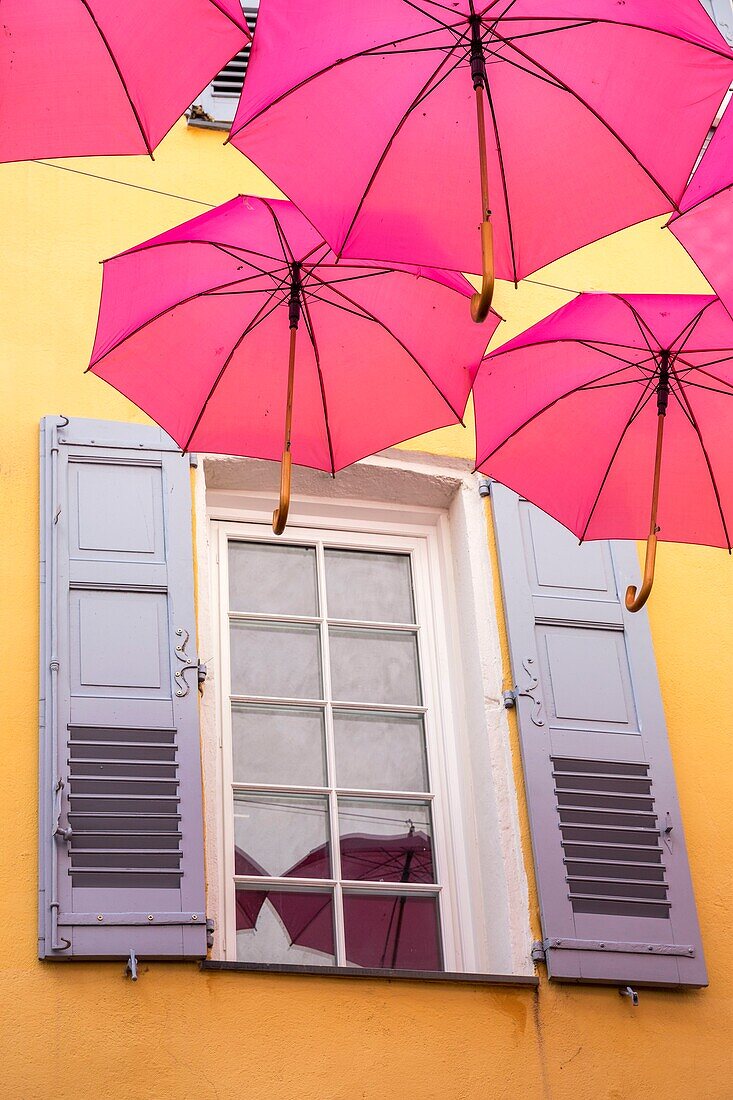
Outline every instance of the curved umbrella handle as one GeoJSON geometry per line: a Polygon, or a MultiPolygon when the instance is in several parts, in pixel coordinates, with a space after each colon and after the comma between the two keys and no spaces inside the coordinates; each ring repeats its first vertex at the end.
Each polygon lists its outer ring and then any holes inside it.
{"type": "Polygon", "coordinates": [[[625,604],[628,611],[635,613],[643,608],[649,597],[654,581],[657,540],[656,530],[648,536],[644,573],[642,584],[638,591],[635,585],[628,586],[625,597],[625,604]]]}
{"type": "Polygon", "coordinates": [[[273,511],[272,529],[275,534],[279,535],[283,533],[287,522],[290,504],[291,492],[291,469],[292,465],[291,444],[291,433],[295,358],[297,331],[297,324],[290,327],[290,345],[284,445],[281,463],[280,494],[278,507],[273,511]]]}
{"type": "Polygon", "coordinates": [[[495,282],[494,272],[493,229],[491,222],[487,218],[481,225],[482,261],[482,290],[471,297],[471,315],[474,322],[481,323],[485,321],[489,314],[492,302],[495,282]]]}
{"type": "Polygon", "coordinates": [[[649,535],[647,541],[647,547],[643,580],[638,593],[636,586],[630,585],[625,593],[625,605],[628,611],[634,613],[642,609],[650,595],[654,580],[658,528],[657,523],[664,427],[667,403],[668,387],[666,370],[659,385],[657,434],[655,464],[649,535]]]}

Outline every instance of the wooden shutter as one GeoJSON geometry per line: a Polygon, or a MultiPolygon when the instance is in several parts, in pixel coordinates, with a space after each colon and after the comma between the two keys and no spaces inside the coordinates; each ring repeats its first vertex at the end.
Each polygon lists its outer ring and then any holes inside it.
{"type": "Polygon", "coordinates": [[[189,462],[162,431],[153,427],[47,417],[41,428],[41,591],[40,830],[39,954],[46,958],[128,957],[198,957],[206,954],[202,803],[195,638],[189,462]]]}
{"type": "Polygon", "coordinates": [[[640,583],[634,543],[594,542],[579,546],[574,536],[534,506],[495,482],[491,489],[522,752],[548,975],[562,981],[705,986],[707,979],[647,614],[628,615],[621,599],[628,583],[640,583]]]}

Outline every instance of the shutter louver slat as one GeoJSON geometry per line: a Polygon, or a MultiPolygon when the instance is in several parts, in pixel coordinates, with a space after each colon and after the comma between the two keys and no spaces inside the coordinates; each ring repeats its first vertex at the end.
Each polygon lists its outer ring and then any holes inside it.
{"type": "Polygon", "coordinates": [[[595,542],[580,547],[570,533],[518,495],[494,482],[491,492],[512,666],[518,687],[516,702],[548,975],[562,981],[670,986],[707,984],[707,979],[646,612],[629,617],[619,595],[639,577],[634,544],[595,542]]]}
{"type": "Polygon", "coordinates": [[[166,434],[156,428],[78,420],[63,425],[48,417],[42,427],[42,618],[40,955],[49,958],[126,958],[132,949],[140,957],[205,957],[206,947],[202,806],[197,691],[182,679],[181,640],[194,632],[189,465],[166,434]]]}

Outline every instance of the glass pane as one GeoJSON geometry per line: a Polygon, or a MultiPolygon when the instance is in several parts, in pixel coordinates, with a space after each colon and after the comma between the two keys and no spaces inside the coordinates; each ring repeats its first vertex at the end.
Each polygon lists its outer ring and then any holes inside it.
{"type": "Polygon", "coordinates": [[[326,786],[326,772],[323,711],[311,708],[232,704],[233,780],[237,783],[272,783],[280,785],[326,786]]]}
{"type": "Polygon", "coordinates": [[[333,549],[325,551],[326,585],[329,617],[365,621],[411,624],[415,622],[410,555],[333,549]]]}
{"type": "Polygon", "coordinates": [[[232,694],[290,698],[317,699],[322,698],[319,627],[307,625],[298,626],[235,621],[230,624],[231,674],[232,694]]]}
{"type": "Polygon", "coordinates": [[[234,808],[235,875],[290,876],[312,878],[329,878],[331,874],[329,829],[326,798],[317,796],[263,795],[248,792],[234,791],[234,808]]]}
{"type": "Polygon", "coordinates": [[[392,714],[381,712],[334,711],[334,728],[336,756],[336,783],[339,787],[407,791],[429,791],[423,718],[419,716],[392,714]]]}
{"type": "Polygon", "coordinates": [[[407,802],[339,798],[339,825],[342,879],[355,881],[359,880],[412,883],[435,883],[430,805],[426,802],[407,802]]]}
{"type": "Polygon", "coordinates": [[[229,572],[230,610],[236,612],[282,615],[317,615],[316,557],[314,548],[272,544],[239,542],[231,541],[229,545],[229,572]]]}
{"type": "Polygon", "coordinates": [[[347,963],[357,967],[438,971],[443,970],[438,903],[438,899],[434,897],[407,895],[387,895],[344,893],[345,946],[347,963]]]}
{"type": "Polygon", "coordinates": [[[330,891],[307,891],[261,890],[257,888],[236,886],[236,925],[237,959],[244,962],[279,963],[294,965],[331,965],[335,963],[333,915],[333,901],[330,891]]]}
{"type": "Polygon", "coordinates": [[[329,635],[333,699],[343,701],[382,704],[417,705],[421,702],[416,636],[412,633],[399,631],[362,630],[330,627],[329,635]]]}

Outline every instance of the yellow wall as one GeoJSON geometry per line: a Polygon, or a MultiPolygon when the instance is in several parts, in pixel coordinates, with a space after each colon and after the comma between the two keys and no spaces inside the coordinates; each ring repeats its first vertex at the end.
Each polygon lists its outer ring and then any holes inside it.
{"type": "MultiPolygon", "coordinates": [[[[467,986],[250,974],[202,973],[195,965],[145,964],[138,984],[124,980],[122,964],[41,964],[36,957],[36,866],[38,567],[38,420],[46,412],[113,419],[144,419],[125,399],[92,376],[83,377],[94,333],[101,270],[97,261],[196,214],[201,207],[36,165],[1,166],[0,241],[0,425],[0,635],[2,646],[3,797],[0,818],[0,1089],[16,1100],[133,1100],[235,1097],[239,1100],[476,1100],[517,1097],[728,1100],[733,1094],[733,925],[730,906],[730,839],[733,834],[731,695],[733,616],[733,565],[722,551],[662,546],[650,614],[710,975],[710,989],[693,992],[643,992],[637,1011],[613,989],[540,986],[539,992],[467,986]]],[[[274,192],[218,134],[187,129],[182,122],[159,149],[155,165],[140,158],[65,163],[73,167],[217,203],[240,191],[274,192]]],[[[563,286],[634,291],[705,291],[707,286],[658,221],[591,248],[537,277],[563,286]]],[[[567,300],[567,294],[530,285],[517,291],[501,286],[496,306],[510,318],[498,331],[502,341],[567,300]]],[[[444,454],[471,455],[471,432],[457,428],[428,436],[413,446],[444,454]]],[[[532,888],[532,918],[537,932],[536,897],[532,888]]]]}

